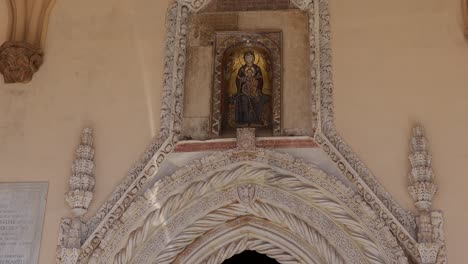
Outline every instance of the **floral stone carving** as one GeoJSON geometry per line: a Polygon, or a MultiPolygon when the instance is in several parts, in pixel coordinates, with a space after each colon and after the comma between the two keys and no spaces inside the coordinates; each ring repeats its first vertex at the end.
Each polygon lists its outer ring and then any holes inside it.
{"type": "Polygon", "coordinates": [[[0,48],[0,73],[3,74],[5,83],[26,83],[32,80],[33,74],[37,72],[43,61],[43,54],[40,49],[27,43],[19,42],[5,42],[0,48]]]}

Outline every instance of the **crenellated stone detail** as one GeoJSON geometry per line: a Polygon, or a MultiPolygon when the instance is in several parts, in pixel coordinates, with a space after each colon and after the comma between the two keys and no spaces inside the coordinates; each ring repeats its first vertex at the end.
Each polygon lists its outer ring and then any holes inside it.
{"type": "Polygon", "coordinates": [[[73,163],[72,168],[72,175],[70,179],[70,190],[66,195],[66,200],[72,210],[73,216],[79,217],[83,216],[87,211],[92,200],[95,182],[94,175],[95,170],[94,157],[95,151],[93,147],[93,131],[89,128],[84,128],[81,138],[81,142],[76,151],[76,159],[73,163]]]}

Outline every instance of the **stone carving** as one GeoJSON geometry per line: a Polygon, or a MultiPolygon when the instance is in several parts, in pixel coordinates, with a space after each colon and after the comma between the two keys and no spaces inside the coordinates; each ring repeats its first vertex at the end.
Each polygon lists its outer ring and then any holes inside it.
{"type": "MultiPolygon", "coordinates": [[[[293,263],[314,263],[314,259],[308,259],[307,257],[294,249],[289,248],[285,243],[280,242],[287,238],[294,241],[303,248],[308,248],[310,245],[300,241],[299,238],[288,233],[283,228],[261,219],[249,216],[245,216],[225,223],[213,230],[206,233],[188,246],[179,254],[172,264],[195,263],[219,263],[232,256],[247,250],[256,251],[280,262],[293,263]]],[[[315,252],[316,248],[311,248],[308,252],[315,252]]],[[[330,252],[337,253],[330,246],[330,252]]],[[[332,263],[340,263],[338,262],[329,262],[332,263]]]]}
{"type": "Polygon", "coordinates": [[[361,178],[357,176],[357,174],[352,167],[348,165],[342,156],[324,136],[316,133],[315,138],[333,162],[335,162],[340,171],[355,185],[359,194],[375,213],[377,215],[381,218],[390,229],[393,234],[411,255],[415,259],[419,259],[419,253],[417,249],[417,241],[401,224],[398,220],[375,194],[370,187],[366,185],[365,181],[361,178]]]}
{"type": "Polygon", "coordinates": [[[411,172],[409,176],[411,185],[409,187],[409,191],[412,197],[415,202],[415,206],[421,211],[425,211],[429,210],[432,204],[432,199],[436,192],[437,188],[433,181],[432,160],[432,156],[429,151],[428,143],[424,136],[423,128],[420,126],[416,126],[413,130],[413,136],[410,145],[412,153],[409,158],[411,162],[412,168],[411,172]]]}
{"type": "Polygon", "coordinates": [[[81,138],[81,142],[76,151],[76,158],[72,166],[72,175],[70,179],[70,191],[65,195],[65,199],[70,207],[73,218],[69,219],[68,218],[62,219],[59,235],[59,239],[57,251],[57,262],[65,264],[73,264],[77,263],[81,251],[81,247],[86,233],[87,226],[83,223],[81,219],[86,213],[93,197],[93,192],[95,184],[94,171],[95,173],[94,155],[95,157],[93,130],[89,128],[85,128],[82,133],[81,138]]]}
{"type": "Polygon", "coordinates": [[[240,186],[237,188],[238,196],[239,201],[241,204],[248,205],[252,204],[255,200],[256,190],[254,185],[248,184],[249,185],[244,185],[240,186]]]}
{"type": "MultiPolygon", "coordinates": [[[[171,188],[160,186],[154,187],[156,191],[145,195],[149,201],[153,201],[158,204],[158,209],[161,205],[164,206],[150,214],[142,227],[137,229],[130,234],[129,245],[116,256],[115,261],[123,261],[115,263],[126,263],[125,260],[131,258],[131,254],[137,250],[133,247],[140,245],[142,241],[148,241],[148,233],[152,226],[160,222],[168,217],[176,214],[177,208],[186,208],[179,203],[186,201],[194,201],[193,195],[203,195],[204,192],[215,189],[219,189],[223,187],[215,187],[211,181],[208,181],[203,184],[194,184],[192,188],[185,190],[178,183],[178,176],[170,177],[175,180],[173,188],[179,188],[181,193],[175,197],[168,199],[169,204],[161,203],[168,198],[160,197],[165,193],[172,192],[171,188]],[[164,189],[164,193],[160,191],[164,189]]],[[[258,179],[258,175],[269,175],[264,173],[258,174],[252,174],[240,169],[235,169],[224,176],[213,177],[213,182],[220,184],[220,180],[228,182],[237,175],[245,177],[250,177],[258,179]]],[[[201,177],[209,174],[209,170],[217,168],[209,164],[201,164],[195,161],[194,166],[187,167],[186,171],[195,173],[201,177]]],[[[218,157],[210,157],[205,160],[212,162],[219,162],[219,165],[226,166],[226,157],[230,157],[235,160],[245,160],[246,157],[240,155],[236,152],[231,154],[227,153],[220,153],[218,157]]],[[[298,186],[288,178],[285,178],[281,181],[272,179],[271,182],[275,182],[278,186],[287,186],[291,184],[298,186]]],[[[108,242],[102,246],[102,250],[111,250],[119,243],[117,239],[115,242],[108,242]]],[[[284,166],[291,166],[291,164],[300,164],[298,162],[285,157],[284,166]]],[[[313,181],[322,186],[326,186],[325,182],[317,179],[313,181]]],[[[107,253],[97,258],[99,259],[106,260],[110,257],[107,253]]],[[[256,160],[267,153],[258,156],[247,156],[249,159],[256,160]]],[[[357,233],[361,233],[358,230],[358,226],[347,226],[357,233]]],[[[398,260],[398,263],[406,263],[401,258],[403,254],[399,257],[390,257],[398,260]]],[[[136,221],[127,219],[123,225],[132,224],[136,221]]],[[[369,240],[362,239],[362,232],[359,241],[367,244],[369,240]]],[[[304,191],[310,193],[311,187],[304,187],[304,191]]],[[[385,235],[386,239],[378,240],[382,243],[391,236],[385,235]]],[[[311,169],[304,168],[300,170],[303,173],[311,169]]],[[[337,191],[336,186],[330,188],[330,191],[337,191]]],[[[368,225],[374,225],[370,223],[376,220],[375,215],[368,225]]],[[[147,211],[148,209],[142,208],[138,211],[147,211]]],[[[273,159],[276,160],[281,160],[280,156],[273,159]]],[[[351,224],[348,217],[347,225],[351,224]]],[[[298,192],[296,186],[293,192],[298,192]]],[[[360,201],[358,206],[364,206],[360,201]]],[[[217,201],[221,198],[212,198],[217,201]]],[[[157,244],[162,246],[162,243],[150,243],[157,244]]],[[[343,212],[338,213],[343,217],[343,212]]],[[[371,210],[365,209],[366,213],[371,210]]],[[[198,212],[199,209],[192,209],[198,212]]],[[[125,227],[126,230],[131,227],[125,227]]],[[[190,217],[186,221],[190,221],[190,217]]],[[[376,233],[380,232],[376,229],[376,233]]],[[[186,180],[181,181],[186,183],[186,180]]],[[[322,205],[327,206],[326,203],[322,205]]],[[[346,200],[349,202],[352,200],[346,200]]],[[[236,195],[237,197],[237,188],[236,195]]]]}
{"type": "Polygon", "coordinates": [[[239,149],[246,150],[254,150],[256,146],[255,128],[238,128],[237,131],[237,146],[239,149]]]}
{"type": "MultiPolygon", "coordinates": [[[[165,158],[172,152],[175,146],[176,139],[176,135],[172,135],[158,148],[156,153],[144,167],[138,175],[132,173],[132,176],[136,176],[133,181],[124,182],[121,186],[124,187],[126,183],[130,183],[123,193],[118,193],[118,199],[114,204],[110,203],[108,205],[113,207],[109,211],[99,222],[97,227],[88,235],[86,240],[82,246],[82,251],[79,258],[79,262],[83,263],[88,258],[92,255],[101,243],[109,230],[114,228],[118,225],[118,221],[124,214],[131,204],[134,199],[138,197],[137,195],[156,174],[165,158]]],[[[137,172],[140,168],[135,168],[137,172]]]]}
{"type": "MultiPolygon", "coordinates": [[[[162,100],[160,136],[150,147],[141,161],[113,194],[111,198],[91,220],[89,224],[90,230],[82,248],[79,260],[82,264],[88,260],[97,262],[106,254],[105,249],[111,250],[116,247],[116,242],[121,235],[114,233],[120,229],[121,234],[126,232],[133,227],[128,220],[147,215],[146,202],[138,199],[136,194],[146,188],[146,183],[152,180],[165,158],[174,148],[181,126],[183,107],[183,97],[187,19],[189,13],[199,11],[210,0],[178,0],[168,11],[166,52],[163,96],[162,100]]],[[[400,207],[382,187],[368,169],[337,133],[333,119],[333,106],[332,93],[333,89],[332,74],[330,18],[328,7],[328,0],[292,0],[294,5],[309,13],[311,72],[310,70],[312,96],[311,104],[314,114],[316,140],[337,166],[357,188],[356,199],[361,199],[361,206],[367,206],[367,213],[372,214],[372,221],[365,225],[373,226],[372,222],[381,224],[373,233],[378,234],[383,229],[392,231],[386,237],[396,238],[417,263],[422,263],[416,239],[416,221],[410,212],[400,207]]],[[[145,228],[134,230],[131,240],[135,245],[146,239],[145,228]]],[[[405,263],[405,258],[400,249],[391,257],[400,263],[405,263]]],[[[249,159],[253,157],[240,152],[238,158],[249,159]]],[[[131,248],[127,246],[124,251],[133,252],[131,248]]],[[[289,160],[285,166],[290,166],[293,161],[289,160]]],[[[225,161],[225,157],[221,156],[218,158],[225,161]]],[[[387,240],[379,239],[380,243],[387,240]]]]}
{"type": "Polygon", "coordinates": [[[212,255],[207,259],[199,263],[202,264],[221,264],[225,260],[237,254],[239,254],[246,250],[256,251],[257,252],[266,255],[282,264],[301,263],[286,252],[278,248],[273,245],[260,241],[253,239],[244,238],[240,240],[235,241],[223,248],[219,249],[216,253],[212,255]]]}
{"type": "Polygon", "coordinates": [[[70,179],[70,190],[66,195],[66,201],[72,209],[72,213],[77,217],[81,217],[86,213],[92,199],[95,182],[94,175],[95,170],[94,157],[95,151],[93,147],[93,131],[89,128],[84,128],[81,138],[81,143],[76,151],[76,159],[73,163],[72,170],[72,175],[70,179]]]}
{"type": "Polygon", "coordinates": [[[44,46],[47,29],[48,19],[55,1],[51,0],[8,0],[10,12],[9,34],[7,40],[0,48],[0,71],[4,76],[5,83],[26,83],[31,81],[33,75],[39,68],[42,64],[43,60],[43,54],[41,50],[44,46]]]}
{"type": "Polygon", "coordinates": [[[0,71],[3,75],[5,83],[26,83],[31,81],[33,75],[39,68],[42,64],[43,60],[43,55],[40,49],[24,42],[5,42],[0,48],[0,71]]]}
{"type": "MultiPolygon", "coordinates": [[[[445,253],[441,254],[439,262],[438,257],[440,249],[444,244],[442,230],[434,228],[433,223],[433,215],[431,212],[432,200],[437,190],[437,186],[435,185],[432,167],[432,156],[429,150],[429,144],[425,137],[422,126],[418,125],[413,128],[413,135],[410,142],[411,154],[409,157],[412,168],[409,177],[410,181],[409,192],[415,203],[420,215],[417,217],[418,235],[418,248],[421,258],[423,264],[444,263],[445,253]],[[432,232],[439,231],[437,235],[432,232]]],[[[440,225],[441,221],[434,220],[440,225]]]]}

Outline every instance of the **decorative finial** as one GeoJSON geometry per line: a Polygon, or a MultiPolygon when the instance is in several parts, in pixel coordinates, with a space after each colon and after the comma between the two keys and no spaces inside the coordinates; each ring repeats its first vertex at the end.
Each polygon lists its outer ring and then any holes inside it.
{"type": "Polygon", "coordinates": [[[411,153],[409,157],[411,164],[411,170],[409,174],[410,183],[409,192],[415,203],[416,208],[420,211],[417,217],[418,235],[418,250],[423,264],[435,264],[444,245],[443,241],[435,238],[434,232],[437,228],[433,224],[433,219],[437,214],[431,210],[432,200],[437,191],[437,187],[434,182],[434,177],[432,167],[432,155],[431,155],[428,142],[425,137],[422,125],[417,125],[413,130],[413,134],[410,141],[411,153]]]}
{"type": "Polygon", "coordinates": [[[82,133],[81,138],[81,142],[76,151],[76,158],[72,166],[72,175],[70,179],[70,190],[66,195],[66,200],[72,209],[72,212],[75,216],[80,217],[86,213],[93,197],[93,192],[95,184],[95,180],[94,176],[95,170],[94,157],[95,151],[93,147],[93,130],[89,128],[85,128],[82,133]]]}
{"type": "Polygon", "coordinates": [[[411,139],[410,145],[412,153],[409,158],[411,163],[412,168],[409,176],[411,185],[409,187],[409,192],[414,201],[418,210],[423,211],[427,211],[431,208],[433,196],[436,195],[437,187],[434,183],[434,179],[432,167],[432,156],[429,149],[429,145],[424,135],[424,131],[421,125],[417,125],[413,130],[413,135],[411,139]]]}

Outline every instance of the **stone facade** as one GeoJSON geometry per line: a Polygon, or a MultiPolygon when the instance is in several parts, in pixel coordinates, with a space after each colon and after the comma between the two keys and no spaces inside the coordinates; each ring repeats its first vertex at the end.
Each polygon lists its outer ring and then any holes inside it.
{"type": "MultiPolygon", "coordinates": [[[[252,131],[238,131],[238,148],[205,156],[188,164],[170,175],[156,176],[176,148],[182,130],[187,38],[187,26],[189,14],[202,10],[210,1],[187,0],[174,3],[168,12],[167,52],[160,136],[150,147],[144,159],[115,192],[112,198],[86,226],[89,230],[76,263],[169,263],[187,256],[194,250],[183,253],[185,249],[196,248],[195,240],[215,231],[209,228],[219,227],[221,231],[229,228],[224,225],[237,219],[247,222],[247,226],[255,226],[256,219],[267,219],[266,225],[273,225],[265,234],[270,234],[279,226],[286,230],[285,244],[263,238],[257,228],[251,229],[252,236],[258,239],[247,240],[236,236],[236,232],[226,234],[234,237],[232,243],[221,245],[202,256],[195,256],[196,263],[214,258],[216,264],[226,258],[225,251],[236,252],[233,248],[255,249],[257,244],[265,244],[265,255],[269,249],[288,248],[292,250],[279,250],[278,258],[282,257],[314,263],[316,259],[326,259],[332,263],[408,263],[407,255],[418,263],[443,263],[441,259],[433,259],[434,245],[418,241],[415,218],[396,203],[336,132],[333,119],[332,78],[328,1],[293,1],[294,5],[309,14],[310,65],[312,118],[315,125],[314,137],[323,154],[336,164],[337,175],[324,173],[320,168],[303,162],[296,157],[264,149],[257,149],[252,131]],[[311,252],[302,256],[295,252],[311,252]]],[[[418,221],[420,230],[427,230],[427,217],[418,221]]]]}

